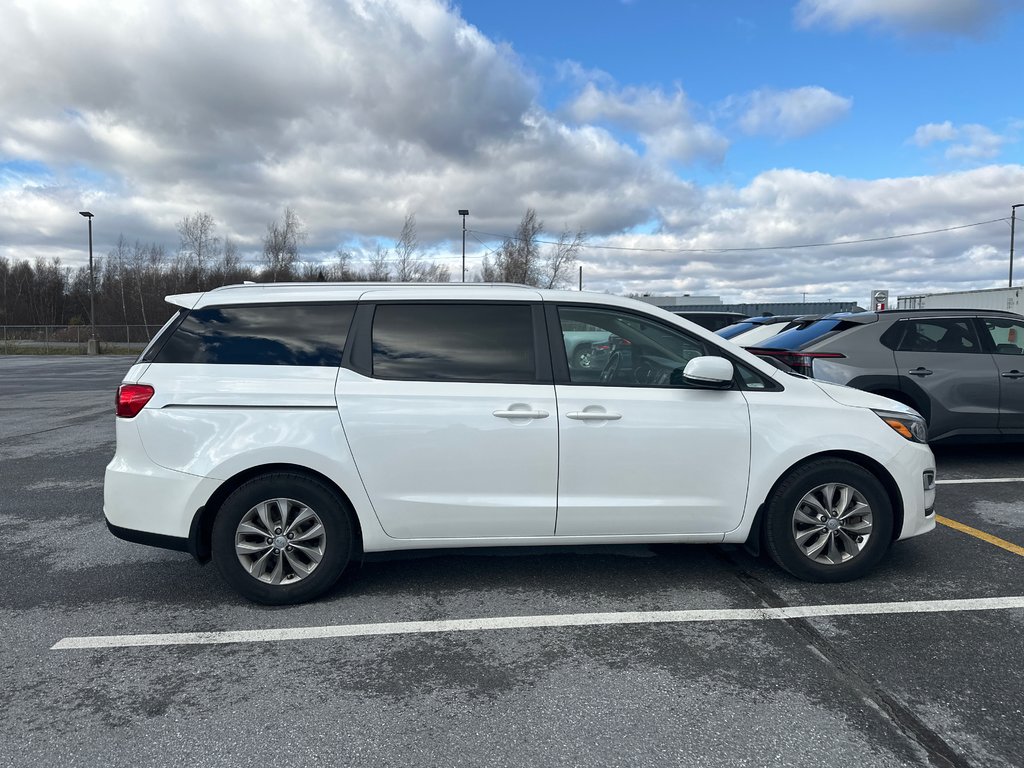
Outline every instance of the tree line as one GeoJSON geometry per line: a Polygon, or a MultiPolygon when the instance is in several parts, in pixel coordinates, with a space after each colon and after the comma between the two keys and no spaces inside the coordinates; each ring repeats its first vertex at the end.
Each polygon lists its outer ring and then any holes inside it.
{"type": "MultiPolygon", "coordinates": [[[[319,261],[302,261],[300,250],[308,233],[294,209],[286,208],[281,219],[268,223],[257,262],[242,260],[237,243],[229,237],[219,238],[213,216],[201,211],[184,217],[177,225],[178,247],[172,253],[162,244],[133,241],[121,234],[104,258],[95,259],[95,324],[161,326],[171,313],[164,296],[199,291],[244,281],[263,282],[314,281],[349,282],[450,282],[450,267],[423,257],[413,214],[408,215],[393,248],[378,246],[360,268],[353,253],[339,248],[332,257],[319,261]]],[[[88,265],[74,268],[62,264],[59,258],[35,261],[0,258],[0,325],[88,325],[90,316],[90,274],[88,265]]],[[[475,281],[520,283],[544,287],[568,286],[586,233],[563,231],[556,242],[545,244],[540,241],[543,224],[533,209],[528,209],[515,233],[503,242],[470,277],[475,281]]]]}

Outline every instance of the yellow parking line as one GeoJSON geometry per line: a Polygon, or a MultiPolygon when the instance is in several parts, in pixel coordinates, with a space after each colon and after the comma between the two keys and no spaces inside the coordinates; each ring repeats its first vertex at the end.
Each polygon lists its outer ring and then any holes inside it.
{"type": "Polygon", "coordinates": [[[949,527],[967,534],[1020,556],[1024,556],[1024,547],[1012,543],[988,533],[974,528],[959,522],[942,516],[936,515],[936,521],[949,527]]]}

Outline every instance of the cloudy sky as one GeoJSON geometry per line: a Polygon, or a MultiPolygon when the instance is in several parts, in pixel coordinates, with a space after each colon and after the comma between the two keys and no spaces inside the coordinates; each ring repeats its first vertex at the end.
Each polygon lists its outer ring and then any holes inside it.
{"type": "MultiPolygon", "coordinates": [[[[629,0],[172,0],[0,0],[0,254],[9,258],[59,258],[74,266],[88,259],[83,208],[93,211],[97,254],[105,254],[119,235],[177,248],[176,222],[193,211],[207,211],[245,253],[255,254],[268,224],[290,205],[309,229],[303,259],[392,244],[411,213],[426,252],[461,273],[461,208],[469,208],[467,254],[470,273],[532,206],[553,238],[565,227],[586,229],[590,243],[580,257],[588,290],[722,296],[727,301],[866,300],[873,287],[903,294],[1007,285],[1010,205],[1024,202],[1024,71],[1017,65],[1024,29],[1022,0],[629,0]],[[783,247],[859,240],[872,242],[800,248],[783,247]]],[[[1024,280],[1024,255],[1014,271],[1024,280]]]]}

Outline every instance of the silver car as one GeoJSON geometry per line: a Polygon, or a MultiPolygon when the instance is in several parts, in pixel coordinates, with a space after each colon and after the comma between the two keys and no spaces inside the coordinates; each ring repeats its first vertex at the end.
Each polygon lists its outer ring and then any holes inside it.
{"type": "Polygon", "coordinates": [[[764,356],[773,356],[803,375],[880,394],[911,406],[926,418],[932,441],[960,437],[991,438],[1024,437],[1024,315],[993,310],[949,309],[941,310],[893,310],[829,315],[806,327],[784,332],[747,351],[764,356]]]}

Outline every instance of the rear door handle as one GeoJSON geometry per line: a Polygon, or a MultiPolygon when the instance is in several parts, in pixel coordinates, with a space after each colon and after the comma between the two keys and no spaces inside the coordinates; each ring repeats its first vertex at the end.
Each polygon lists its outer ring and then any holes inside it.
{"type": "Polygon", "coordinates": [[[497,410],[493,412],[493,416],[500,418],[513,419],[541,419],[546,418],[550,415],[549,412],[542,410],[497,410]]]}
{"type": "Polygon", "coordinates": [[[1013,379],[1024,378],[1024,372],[1019,371],[1015,369],[1014,370],[1001,374],[1002,377],[1007,378],[1013,379]]]}
{"type": "Polygon", "coordinates": [[[566,414],[566,418],[583,421],[605,421],[618,420],[622,418],[621,414],[609,412],[579,411],[575,412],[570,412],[566,414]]]}
{"type": "Polygon", "coordinates": [[[919,367],[909,371],[909,375],[922,376],[932,375],[933,371],[930,370],[923,367],[919,367]]]}

